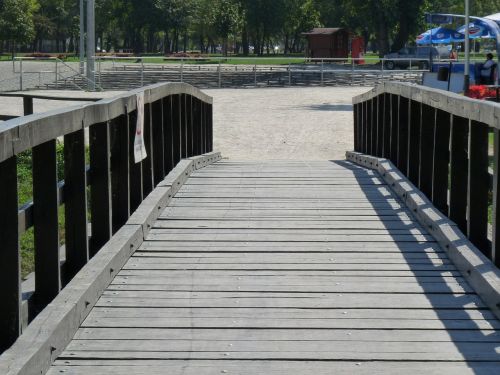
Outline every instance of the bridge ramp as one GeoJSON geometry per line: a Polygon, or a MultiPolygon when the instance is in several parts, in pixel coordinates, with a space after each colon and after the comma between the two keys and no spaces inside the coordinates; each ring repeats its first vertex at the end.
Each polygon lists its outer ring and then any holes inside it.
{"type": "Polygon", "coordinates": [[[418,223],[376,172],[344,161],[305,162],[293,161],[248,162],[224,160],[193,173],[157,221],[142,246],[131,258],[102,296],[71,342],[49,371],[49,375],[62,374],[159,374],[282,374],[497,374],[500,363],[500,323],[467,283],[432,237],[418,223]]]}

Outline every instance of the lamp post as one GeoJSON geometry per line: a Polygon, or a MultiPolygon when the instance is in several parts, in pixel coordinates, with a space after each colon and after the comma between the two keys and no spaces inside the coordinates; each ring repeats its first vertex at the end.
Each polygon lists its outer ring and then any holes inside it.
{"type": "Polygon", "coordinates": [[[80,69],[80,73],[84,75],[84,63],[85,51],[84,53],[85,47],[84,26],[84,0],[80,0],[80,29],[79,34],[80,32],[79,39],[79,51],[80,69]]]}
{"type": "Polygon", "coordinates": [[[464,80],[464,92],[468,90],[470,85],[470,41],[469,37],[470,35],[469,31],[470,17],[470,11],[469,0],[465,0],[465,57],[464,80]]]}
{"type": "Polygon", "coordinates": [[[87,0],[87,76],[89,84],[89,90],[94,92],[95,88],[95,70],[94,66],[95,46],[95,0],[87,0]]]}

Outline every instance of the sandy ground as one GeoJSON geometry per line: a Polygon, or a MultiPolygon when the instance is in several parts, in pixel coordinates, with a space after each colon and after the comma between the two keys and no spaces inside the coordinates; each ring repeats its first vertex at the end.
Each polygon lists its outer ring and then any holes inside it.
{"type": "Polygon", "coordinates": [[[331,87],[319,88],[275,88],[253,89],[225,89],[203,90],[214,98],[214,149],[222,152],[223,157],[238,159],[268,160],[273,159],[319,160],[344,159],[346,150],[353,150],[353,132],[352,97],[369,90],[369,88],[349,87],[331,87]]]}
{"type": "MultiPolygon", "coordinates": [[[[349,87],[330,87],[316,88],[272,88],[250,89],[223,89],[203,90],[214,98],[214,149],[222,152],[223,156],[233,159],[242,159],[265,160],[274,159],[319,160],[344,159],[345,151],[353,149],[352,112],[352,97],[369,90],[369,88],[349,87]]],[[[0,114],[9,115],[22,115],[22,99],[0,97],[0,114]]],[[[34,112],[41,112],[83,102],[34,100],[34,112]]],[[[41,94],[50,94],[59,96],[95,96],[95,93],[52,91],[40,91],[41,94]]],[[[103,97],[113,97],[119,92],[106,92],[96,94],[103,97]]]]}

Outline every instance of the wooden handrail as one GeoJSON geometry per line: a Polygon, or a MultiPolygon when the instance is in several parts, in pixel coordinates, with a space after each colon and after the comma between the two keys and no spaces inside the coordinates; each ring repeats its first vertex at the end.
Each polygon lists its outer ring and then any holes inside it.
{"type": "MultiPolygon", "coordinates": [[[[175,166],[181,159],[211,152],[213,143],[212,118],[212,98],[188,84],[169,83],[154,85],[131,91],[113,98],[13,119],[0,124],[0,274],[2,307],[0,311],[0,350],[8,348],[21,333],[21,281],[19,236],[31,223],[34,228],[35,258],[35,292],[33,296],[31,317],[44,308],[72,278],[108,241],[127,221],[130,216],[154,188],[175,166]],[[19,212],[17,184],[17,155],[26,150],[32,150],[33,164],[33,189],[34,201],[28,210],[19,212]],[[134,145],[137,117],[137,96],[144,93],[144,141],[148,157],[139,163],[134,163],[134,145]],[[60,266],[58,210],[64,194],[66,260],[63,275],[60,266]],[[64,188],[57,178],[56,140],[64,136],[64,188]],[[90,166],[86,160],[85,131],[88,127],[90,166]],[[89,237],[88,230],[90,221],[92,230],[89,237]],[[29,217],[29,222],[20,222],[29,217]]],[[[25,110],[30,113],[29,102],[25,110]]]]}
{"type": "Polygon", "coordinates": [[[354,97],[354,137],[355,151],[388,159],[445,214],[452,219],[476,246],[498,266],[500,265],[500,205],[499,174],[500,150],[500,104],[472,99],[448,92],[410,84],[387,82],[362,95],[354,97]],[[494,135],[493,171],[490,175],[489,135],[492,131],[494,135]],[[488,237],[489,227],[488,219],[490,206],[492,221],[492,238],[488,237]]]}

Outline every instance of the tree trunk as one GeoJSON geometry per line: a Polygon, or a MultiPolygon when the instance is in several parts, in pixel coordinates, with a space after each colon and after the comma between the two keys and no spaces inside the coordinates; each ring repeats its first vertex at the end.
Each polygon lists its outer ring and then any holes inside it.
{"type": "Polygon", "coordinates": [[[248,34],[247,25],[245,24],[242,31],[242,40],[243,54],[244,56],[248,56],[249,54],[249,41],[248,34]]]}

